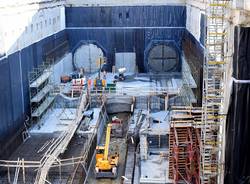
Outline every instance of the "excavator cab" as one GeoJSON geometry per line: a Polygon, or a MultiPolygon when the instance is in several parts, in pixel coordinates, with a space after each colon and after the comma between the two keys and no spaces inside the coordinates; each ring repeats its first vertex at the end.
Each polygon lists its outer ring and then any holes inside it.
{"type": "Polygon", "coordinates": [[[97,160],[104,157],[104,146],[97,146],[96,149],[96,160],[97,160]]]}

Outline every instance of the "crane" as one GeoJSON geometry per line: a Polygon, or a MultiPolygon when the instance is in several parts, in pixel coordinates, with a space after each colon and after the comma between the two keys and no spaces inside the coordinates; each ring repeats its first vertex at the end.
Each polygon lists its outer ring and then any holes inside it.
{"type": "Polygon", "coordinates": [[[118,165],[119,155],[117,152],[113,155],[109,155],[109,153],[110,137],[112,124],[110,122],[107,126],[105,142],[105,145],[103,146],[97,146],[96,149],[96,161],[95,172],[96,178],[116,178],[117,176],[117,171],[118,165]]]}

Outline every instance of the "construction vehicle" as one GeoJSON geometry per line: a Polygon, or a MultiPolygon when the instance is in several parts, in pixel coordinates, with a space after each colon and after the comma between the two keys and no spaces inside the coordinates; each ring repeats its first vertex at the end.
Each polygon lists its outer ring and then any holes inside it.
{"type": "Polygon", "coordinates": [[[116,75],[114,76],[115,80],[115,82],[120,81],[124,81],[125,80],[125,76],[126,68],[119,68],[118,71],[118,76],[116,75]]]}
{"type": "Polygon", "coordinates": [[[116,178],[117,176],[117,171],[118,165],[119,155],[117,152],[113,155],[109,155],[109,153],[110,137],[112,124],[108,124],[106,132],[105,146],[97,146],[96,149],[96,159],[95,174],[96,178],[116,178]]]}
{"type": "Polygon", "coordinates": [[[112,123],[111,136],[114,137],[118,138],[122,138],[124,133],[124,126],[123,121],[115,116],[112,118],[112,123]]]}
{"type": "Polygon", "coordinates": [[[126,68],[120,68],[118,69],[119,75],[119,81],[124,81],[125,80],[125,76],[126,68]]]}

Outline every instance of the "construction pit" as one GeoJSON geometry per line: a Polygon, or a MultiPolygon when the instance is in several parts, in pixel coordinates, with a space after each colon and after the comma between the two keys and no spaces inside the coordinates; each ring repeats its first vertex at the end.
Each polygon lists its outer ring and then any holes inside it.
{"type": "MultiPolygon", "coordinates": [[[[141,74],[137,74],[125,73],[126,79],[122,81],[118,81],[109,88],[91,88],[86,84],[79,89],[69,83],[61,83],[57,90],[53,90],[54,100],[43,116],[27,131],[27,136],[24,141],[11,156],[10,160],[6,160],[1,162],[2,175],[1,180],[2,183],[8,182],[14,179],[19,183],[38,183],[45,179],[52,183],[122,183],[148,183],[152,182],[159,183],[167,183],[174,180],[169,178],[169,161],[168,157],[169,153],[168,136],[170,128],[169,117],[169,109],[173,106],[183,104],[185,99],[180,92],[183,87],[182,75],[177,73],[165,75],[141,74]],[[113,179],[96,178],[95,173],[96,159],[95,161],[96,146],[104,143],[107,124],[114,119],[122,120],[115,126],[121,129],[118,131],[114,129],[111,131],[122,132],[121,135],[111,135],[109,149],[109,153],[118,152],[119,156],[117,177],[113,179]],[[72,91],[68,92],[71,88],[72,86],[72,91]]],[[[105,77],[107,84],[113,83],[116,73],[107,73],[105,77]]],[[[98,76],[98,72],[96,74],[89,76],[88,80],[93,80],[98,76]]]]}
{"type": "Polygon", "coordinates": [[[163,183],[222,184],[249,183],[250,169],[248,142],[250,138],[249,113],[249,96],[250,26],[250,0],[244,0],[132,0],[128,1],[120,0],[32,0],[26,1],[14,0],[10,1],[2,0],[0,4],[0,183],[27,184],[71,184],[96,183],[157,184],[163,183]]]}

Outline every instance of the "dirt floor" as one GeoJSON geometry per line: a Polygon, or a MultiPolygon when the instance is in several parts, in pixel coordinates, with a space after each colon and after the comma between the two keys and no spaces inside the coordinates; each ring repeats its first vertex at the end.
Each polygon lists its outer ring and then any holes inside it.
{"type": "MultiPolygon", "coordinates": [[[[126,156],[127,150],[127,146],[126,142],[127,136],[125,132],[125,134],[123,138],[118,138],[112,137],[111,139],[110,150],[111,154],[117,150],[119,150],[119,158],[118,175],[116,179],[96,179],[95,176],[95,160],[94,158],[91,166],[89,175],[87,181],[88,184],[118,184],[122,183],[122,176],[123,176],[125,172],[126,156]]],[[[124,131],[127,132],[127,130],[128,118],[131,116],[127,113],[121,113],[119,114],[115,114],[116,117],[123,119],[123,123],[125,123],[126,130],[124,131]]],[[[102,143],[104,143],[105,139],[105,133],[102,139],[102,143]]]]}

